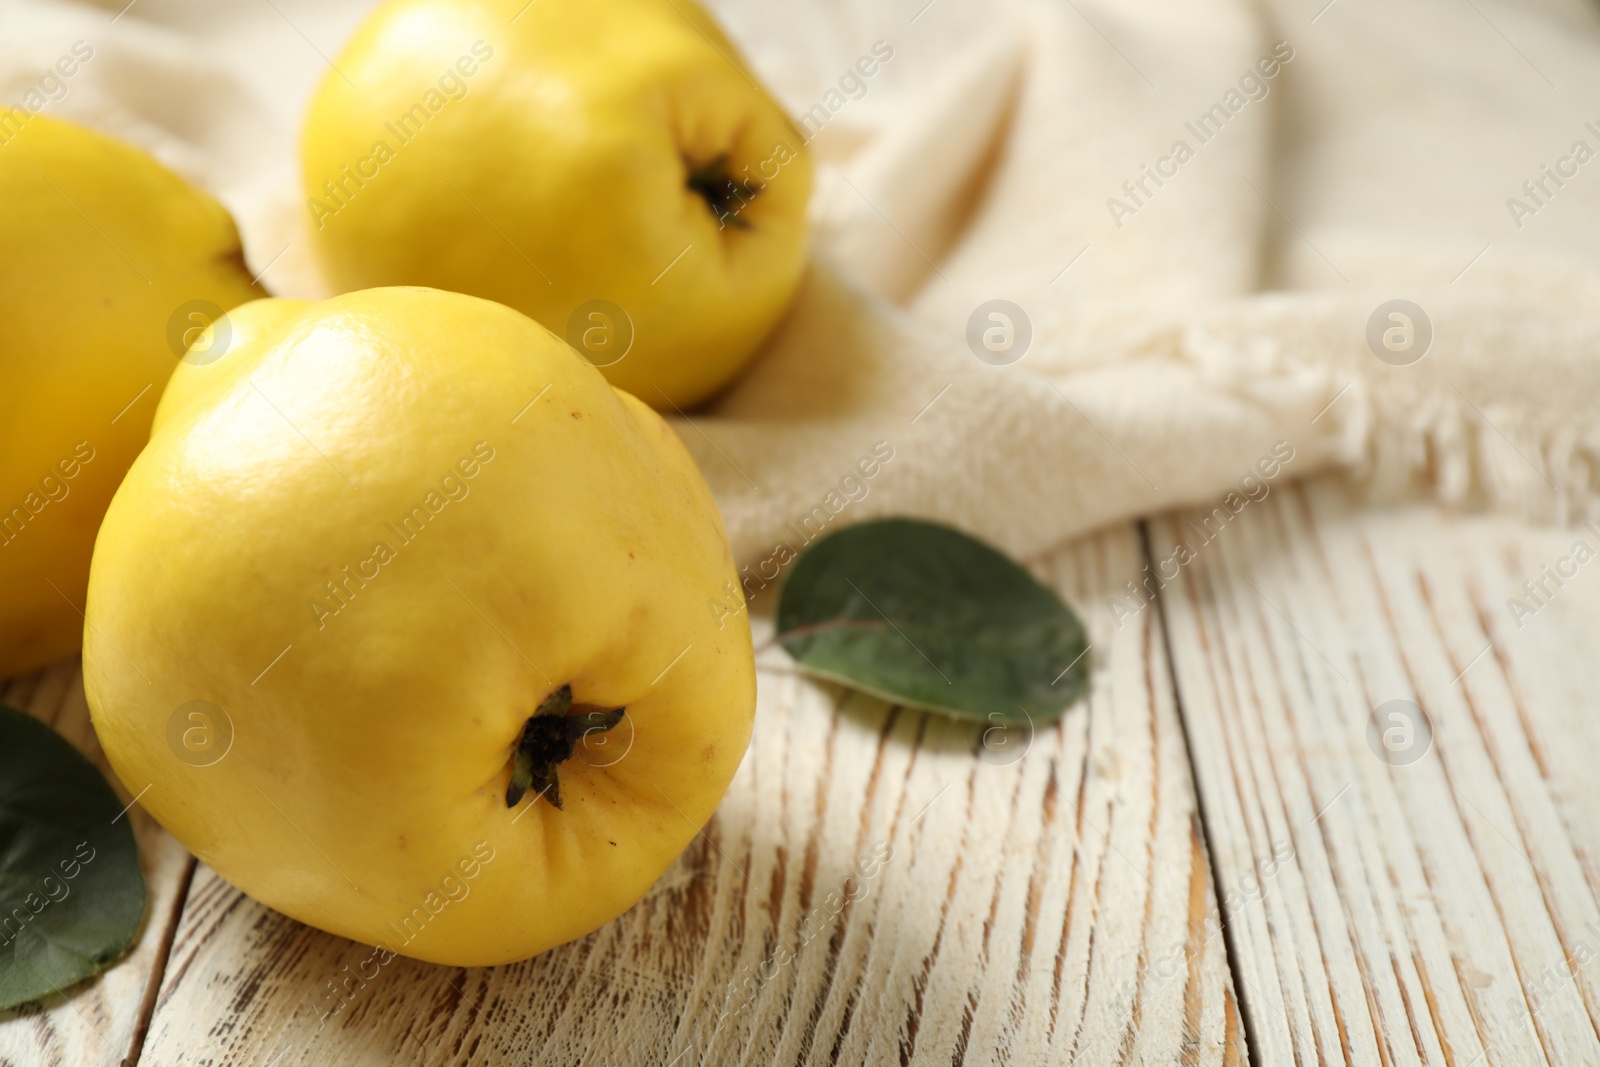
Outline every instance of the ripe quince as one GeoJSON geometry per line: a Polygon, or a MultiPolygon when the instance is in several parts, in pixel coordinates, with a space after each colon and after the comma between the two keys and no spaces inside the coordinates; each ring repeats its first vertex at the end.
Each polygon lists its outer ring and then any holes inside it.
{"type": "Polygon", "coordinates": [[[6,115],[0,136],[0,321],[0,521],[0,678],[27,671],[77,650],[84,630],[81,611],[96,530],[119,481],[145,442],[162,387],[190,341],[198,341],[193,358],[202,359],[216,341],[208,326],[223,310],[264,295],[245,268],[235,224],[224,207],[142,151],[83,126],[18,110],[6,115]]]}
{"type": "Polygon", "coordinates": [[[341,291],[379,285],[424,284],[490,298],[521,310],[564,337],[618,385],[660,410],[695,405],[725,386],[751,357],[792,300],[804,262],[812,171],[805,138],[756,79],[731,42],[694,0],[389,0],[369,16],[321,83],[310,104],[302,137],[302,172],[317,254],[329,281],[341,291]]]}
{"type": "Polygon", "coordinates": [[[740,762],[753,726],[754,672],[749,627],[732,623],[743,604],[717,506],[685,449],[662,419],[521,313],[476,297],[421,288],[382,288],[322,301],[258,300],[225,316],[234,343],[220,361],[180,366],[162,400],[150,442],[129,471],[102,524],[90,579],[84,679],[96,731],[115,771],[150,813],[221,876],[257,899],[304,922],[392,953],[465,967],[518,960],[587,933],[621,913],[642,895],[710,818],[740,762]]]}

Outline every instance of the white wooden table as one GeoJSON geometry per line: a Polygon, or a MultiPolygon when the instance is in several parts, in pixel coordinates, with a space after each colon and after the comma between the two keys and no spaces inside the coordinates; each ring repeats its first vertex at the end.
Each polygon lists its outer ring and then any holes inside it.
{"type": "MultiPolygon", "coordinates": [[[[153,901],[135,952],[67,998],[0,1018],[0,1065],[79,1065],[724,1064],[1446,1065],[1464,1067],[1600,1064],[1600,615],[1600,564],[1582,568],[1529,616],[1514,619],[1506,600],[1594,531],[1526,528],[1504,518],[1453,516],[1425,506],[1363,511],[1334,484],[1279,488],[1210,541],[1145,610],[1111,612],[1107,601],[1196,532],[1183,513],[1087,537],[1033,564],[1082,614],[1092,635],[1092,693],[1055,725],[1007,734],[904,710],[799,677],[776,648],[763,651],[755,742],[716,819],[638,906],[588,938],[522,964],[472,971],[396,960],[343,1000],[332,993],[370,951],[275,914],[228,887],[134,808],[153,901]],[[1391,718],[1369,730],[1375,707],[1410,700],[1432,725],[1391,718]],[[870,879],[846,878],[874,850],[887,858],[870,879]]],[[[98,758],[75,661],[0,686],[0,699],[32,711],[98,758]]],[[[757,643],[772,631],[756,604],[757,643]]]]}

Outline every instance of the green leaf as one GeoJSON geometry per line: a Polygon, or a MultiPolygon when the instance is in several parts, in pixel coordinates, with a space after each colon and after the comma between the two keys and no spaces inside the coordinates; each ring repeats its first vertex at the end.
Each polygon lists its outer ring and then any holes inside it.
{"type": "Polygon", "coordinates": [[[948,527],[907,519],[889,519],[850,527],[823,538],[800,556],[782,590],[778,610],[779,641],[807,671],[894,702],[994,722],[1018,723],[1056,718],[1083,693],[1087,681],[1086,640],[1082,625],[1070,609],[1011,560],[981,542],[948,527]]]}
{"type": "Polygon", "coordinates": [[[102,970],[124,952],[134,940],[145,912],[147,894],[133,834],[117,797],[98,770],[53,730],[19,710],[0,704],[0,1011],[46,997],[102,970]]]}

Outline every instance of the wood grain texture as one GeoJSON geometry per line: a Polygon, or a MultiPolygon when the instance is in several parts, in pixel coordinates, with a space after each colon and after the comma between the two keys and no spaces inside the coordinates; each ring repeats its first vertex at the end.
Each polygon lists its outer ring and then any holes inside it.
{"type": "MultiPolygon", "coordinates": [[[[0,1067],[34,1067],[40,1065],[83,1067],[123,1064],[139,1046],[153,1005],[155,990],[193,866],[192,856],[135,805],[122,817],[131,818],[150,897],[138,940],[123,959],[96,977],[40,1004],[0,1014],[0,1067]]],[[[105,774],[125,804],[133,799],[110,772],[90,724],[79,663],[75,657],[29,676],[0,682],[0,702],[24,710],[53,727],[87,755],[105,774]]]]}
{"type": "MultiPolygon", "coordinates": [[[[1008,732],[903,710],[798,676],[777,649],[762,653],[756,733],[751,751],[713,822],[641,903],[591,936],[522,964],[470,971],[397,960],[376,968],[368,948],[312,930],[257,905],[201,867],[182,918],[141,1061],[144,1066],[346,1064],[949,1064],[1238,1065],[1247,1061],[1156,612],[1118,630],[1088,610],[1096,666],[1092,695],[1054,726],[1008,732]]],[[[1126,528],[1083,540],[1040,564],[1039,573],[1081,605],[1096,604],[1139,571],[1139,542],[1126,528]]],[[[771,624],[757,617],[758,644],[771,624]]]]}
{"type": "Polygon", "coordinates": [[[1185,543],[1196,555],[1160,593],[1169,618],[1172,657],[1224,896],[1246,886],[1229,928],[1250,1037],[1261,1064],[1421,1064],[1475,1067],[1600,1064],[1600,795],[1593,766],[1600,740],[1600,561],[1574,562],[1577,541],[1600,550],[1600,529],[1530,529],[1503,518],[1452,518],[1427,507],[1361,511],[1333,484],[1277,489],[1205,538],[1200,511],[1150,523],[1151,556],[1159,563],[1185,543]],[[1390,700],[1413,701],[1431,721],[1431,746],[1386,713],[1380,729],[1368,729],[1375,708],[1390,700]],[[1548,565],[1572,574],[1546,586],[1536,613],[1527,615],[1507,603],[1548,565]],[[1294,858],[1263,873],[1258,859],[1286,841],[1294,858]]]}

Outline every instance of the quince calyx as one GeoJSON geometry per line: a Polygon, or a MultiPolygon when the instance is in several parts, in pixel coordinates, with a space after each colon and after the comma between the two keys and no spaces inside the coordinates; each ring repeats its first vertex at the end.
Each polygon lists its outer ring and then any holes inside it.
{"type": "Polygon", "coordinates": [[[571,757],[579,740],[592,733],[603,733],[615,727],[624,717],[625,707],[603,710],[590,705],[577,705],[581,713],[569,714],[574,707],[570,685],[564,685],[549,696],[524,725],[513,756],[513,770],[506,794],[507,807],[515,807],[529,788],[546,797],[557,810],[563,809],[559,790],[558,769],[560,764],[571,757]]]}

